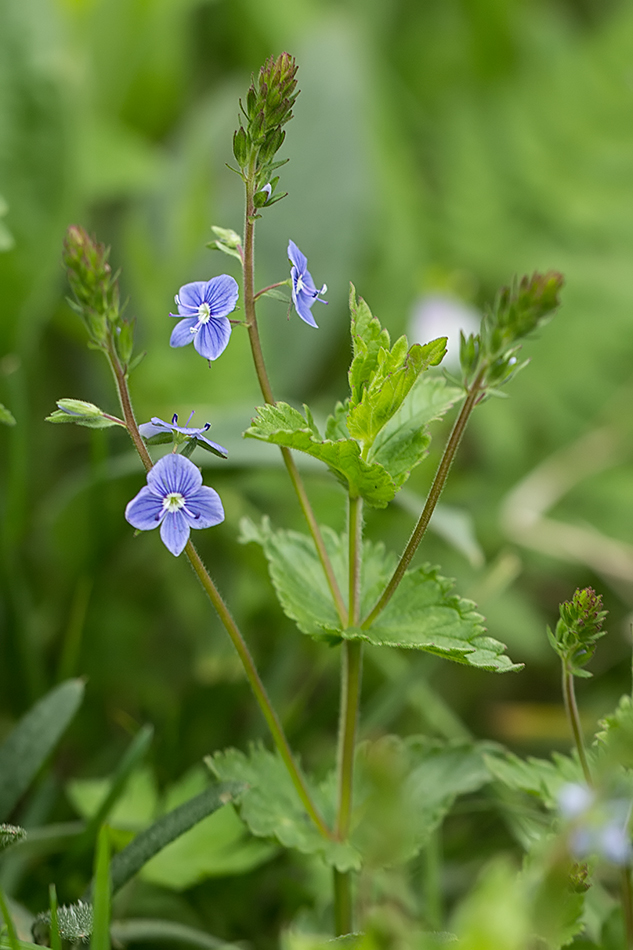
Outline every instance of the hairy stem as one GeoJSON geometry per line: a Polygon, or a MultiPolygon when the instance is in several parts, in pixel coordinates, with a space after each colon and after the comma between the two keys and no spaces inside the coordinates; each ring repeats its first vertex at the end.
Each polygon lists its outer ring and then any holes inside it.
{"type": "Polygon", "coordinates": [[[565,707],[568,719],[580,761],[586,783],[591,787],[593,782],[586,754],[583,735],[578,708],[576,703],[573,674],[567,670],[567,665],[563,661],[562,684],[565,707]]]}
{"type": "MultiPolygon", "coordinates": [[[[267,694],[247,645],[238,627],[215,585],[192,542],[189,540],[185,548],[185,554],[224,626],[237,652],[250,685],[280,755],[288,771],[294,786],[306,811],[323,836],[329,838],[333,836],[312,800],[305,780],[295,760],[280,721],[267,694]]],[[[153,462],[138,429],[130,398],[126,375],[113,348],[107,352],[117,385],[121,406],[129,434],[147,471],[153,467],[153,462]]]]}
{"type": "Polygon", "coordinates": [[[426,531],[448,477],[449,472],[470,416],[481,397],[486,367],[481,370],[469,390],[458,417],[453,427],[440,462],[422,513],[396,568],[383,593],[361,625],[363,629],[367,629],[387,605],[401,581],[426,531]]]}
{"type": "MultiPolygon", "coordinates": [[[[339,840],[346,840],[349,834],[352,813],[354,760],[362,673],[362,644],[358,641],[346,641],[342,644],[341,697],[338,746],[338,800],[336,833],[339,840]]],[[[349,498],[348,540],[349,544],[349,594],[348,627],[358,626],[360,607],[360,589],[362,534],[362,500],[358,498],[349,498]]],[[[341,873],[335,872],[334,884],[335,912],[337,934],[352,932],[353,927],[353,909],[351,897],[351,872],[341,873]]]]}
{"type": "MultiPolygon", "coordinates": [[[[243,272],[244,278],[244,306],[248,333],[256,372],[263,398],[268,405],[276,405],[265,364],[257,322],[255,304],[256,296],[254,292],[254,235],[256,210],[253,203],[253,182],[250,176],[246,182],[246,205],[243,272]]],[[[342,626],[346,623],[347,612],[322,535],[292,454],[288,448],[281,447],[282,456],[312,537],[342,626]]]]}

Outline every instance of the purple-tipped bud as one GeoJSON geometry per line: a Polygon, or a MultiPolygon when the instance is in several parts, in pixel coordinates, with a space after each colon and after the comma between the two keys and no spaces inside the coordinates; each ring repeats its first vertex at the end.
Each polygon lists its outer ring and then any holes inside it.
{"type": "Polygon", "coordinates": [[[583,676],[589,675],[582,669],[594,654],[597,640],[606,634],[601,628],[608,612],[603,609],[602,597],[591,588],[577,589],[571,601],[562,603],[560,607],[560,617],[553,634],[548,629],[548,636],[552,645],[567,666],[569,672],[583,676]]]}

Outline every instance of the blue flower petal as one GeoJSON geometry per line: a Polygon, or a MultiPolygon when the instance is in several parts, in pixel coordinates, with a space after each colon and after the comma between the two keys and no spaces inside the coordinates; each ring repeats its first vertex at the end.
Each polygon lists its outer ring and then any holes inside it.
{"type": "Polygon", "coordinates": [[[197,318],[189,318],[180,320],[173,330],[170,339],[170,347],[181,347],[187,345],[193,341],[196,334],[192,333],[193,328],[197,325],[197,318]]]}
{"type": "Polygon", "coordinates": [[[292,240],[289,240],[287,252],[288,257],[292,264],[296,267],[298,272],[302,275],[307,269],[307,259],[297,246],[292,240]]]}
{"type": "Polygon", "coordinates": [[[163,503],[162,496],[159,496],[146,485],[141,490],[128,504],[125,510],[125,518],[132,526],[139,530],[152,530],[158,526],[163,512],[163,503]]]}
{"type": "Polygon", "coordinates": [[[212,317],[224,317],[234,310],[236,305],[239,294],[239,288],[237,283],[234,278],[228,275],[220,275],[210,280],[206,285],[204,293],[204,300],[208,303],[212,317]]]}
{"type": "Polygon", "coordinates": [[[203,485],[198,492],[187,498],[186,508],[182,510],[183,514],[189,525],[194,528],[207,528],[220,523],[225,519],[224,510],[219,496],[214,489],[203,485]]]}
{"type": "Polygon", "coordinates": [[[189,538],[190,529],[182,510],[168,512],[161,525],[160,532],[161,538],[164,544],[173,555],[178,556],[183,550],[189,538]]]}
{"type": "Polygon", "coordinates": [[[138,425],[139,431],[142,437],[147,440],[156,435],[169,431],[165,425],[158,425],[151,422],[138,425]]]}
{"type": "Polygon", "coordinates": [[[319,328],[311,312],[311,307],[315,301],[315,297],[300,292],[296,294],[293,286],[292,298],[297,313],[303,321],[315,328],[319,328]]]}
{"type": "Polygon", "coordinates": [[[182,455],[170,454],[160,459],[147,475],[147,482],[151,490],[163,497],[170,493],[177,492],[183,495],[186,501],[188,496],[197,492],[202,484],[202,477],[197,467],[188,459],[182,455]]]}
{"type": "Polygon", "coordinates": [[[209,446],[224,458],[228,458],[228,450],[224,447],[200,434],[196,435],[196,440],[198,443],[203,442],[209,446]]]}
{"type": "Polygon", "coordinates": [[[179,290],[177,298],[179,313],[183,315],[189,316],[192,312],[197,313],[199,306],[205,299],[205,293],[208,282],[204,281],[194,281],[182,286],[179,290]]]}
{"type": "Polygon", "coordinates": [[[228,344],[231,333],[231,325],[229,320],[225,317],[213,317],[206,323],[201,325],[194,338],[194,346],[197,352],[208,360],[215,360],[222,353],[228,344]]]}

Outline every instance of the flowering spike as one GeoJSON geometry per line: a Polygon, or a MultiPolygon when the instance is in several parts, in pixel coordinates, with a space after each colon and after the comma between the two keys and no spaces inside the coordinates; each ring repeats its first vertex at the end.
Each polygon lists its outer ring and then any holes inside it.
{"type": "Polygon", "coordinates": [[[285,51],[275,59],[271,56],[262,67],[257,78],[253,77],[246,99],[246,108],[241,104],[247,126],[241,126],[234,134],[233,149],[236,160],[244,175],[253,179],[256,193],[269,180],[274,158],[283,143],[285,135],[282,127],[292,118],[292,109],[298,95],[296,76],[297,68],[294,58],[285,51]]]}
{"type": "Polygon", "coordinates": [[[62,258],[68,274],[68,279],[75,298],[75,308],[82,318],[93,343],[100,347],[105,346],[108,336],[110,323],[116,325],[120,319],[119,290],[117,278],[113,274],[108,259],[111,250],[93,239],[80,225],[73,224],[67,229],[62,258]]]}
{"type": "Polygon", "coordinates": [[[571,601],[560,604],[560,618],[553,633],[548,627],[547,631],[549,642],[561,658],[568,672],[577,676],[586,677],[591,675],[583,668],[593,655],[598,639],[607,633],[601,629],[608,612],[602,608],[602,597],[591,588],[577,589],[571,601]]]}

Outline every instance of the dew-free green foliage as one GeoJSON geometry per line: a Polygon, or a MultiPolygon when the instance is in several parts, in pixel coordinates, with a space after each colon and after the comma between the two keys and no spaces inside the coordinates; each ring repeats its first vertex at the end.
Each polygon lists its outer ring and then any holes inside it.
{"type": "MultiPolygon", "coordinates": [[[[279,757],[260,746],[253,746],[247,755],[233,748],[206,758],[207,765],[217,777],[224,780],[244,783],[245,789],[239,796],[240,815],[254,834],[266,838],[274,838],[286,847],[317,856],[340,871],[360,868],[362,863],[381,866],[405,862],[416,855],[448,812],[457,796],[478,790],[492,779],[484,760],[486,744],[433,742],[425,737],[411,737],[404,742],[395,736],[373,743],[365,743],[358,748],[354,814],[350,842],[327,841],[308,820],[279,757]]],[[[336,777],[333,771],[321,782],[312,786],[315,800],[326,819],[335,813],[336,777]]]]}
{"type": "MultiPolygon", "coordinates": [[[[329,840],[323,837],[308,817],[297,795],[283,763],[277,754],[271,753],[262,746],[254,746],[247,755],[234,749],[216,753],[205,760],[212,773],[221,781],[242,783],[247,788],[239,797],[239,813],[253,834],[267,838],[274,838],[285,847],[295,849],[301,853],[317,855],[341,872],[360,868],[361,856],[352,843],[329,840]]],[[[313,798],[327,820],[334,818],[334,785],[330,779],[312,788],[313,798]]]]}
{"type": "Polygon", "coordinates": [[[330,469],[346,486],[355,497],[360,496],[372,506],[384,508],[395,495],[395,484],[384,467],[376,463],[369,463],[361,458],[361,448],[358,442],[349,438],[334,441],[322,438],[307,409],[307,419],[297,410],[281,401],[274,406],[267,405],[258,409],[258,414],[243,435],[282,446],[302,451],[326,463],[330,469]]]}
{"type": "MultiPolygon", "coordinates": [[[[505,645],[485,635],[482,616],[477,612],[473,603],[452,593],[453,582],[441,576],[436,568],[426,565],[409,571],[387,607],[368,629],[354,628],[343,630],[332,602],[313,542],[307,535],[281,530],[274,531],[266,519],[259,527],[246,519],[241,522],[241,539],[244,543],[254,541],[261,545],[267,558],[271,577],[284,612],[295,621],[302,632],[319,639],[337,640],[341,638],[366,641],[377,646],[387,646],[421,650],[476,667],[500,672],[521,669],[504,655],[505,645]]],[[[361,615],[367,615],[392,574],[397,561],[394,554],[386,552],[383,545],[364,542],[361,572],[361,615]]],[[[324,527],[323,535],[334,569],[344,590],[348,567],[347,539],[324,527]]]]}
{"type": "Polygon", "coordinates": [[[7,818],[59,741],[81,704],[84,693],[84,683],[79,680],[70,680],[53,689],[24,716],[0,746],[0,819],[7,818]]]}

